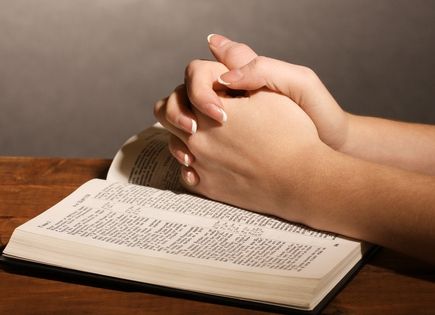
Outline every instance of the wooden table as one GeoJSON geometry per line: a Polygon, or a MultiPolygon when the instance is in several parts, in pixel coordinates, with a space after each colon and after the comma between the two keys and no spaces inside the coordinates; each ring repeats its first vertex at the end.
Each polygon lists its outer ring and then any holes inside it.
{"type": "MultiPolygon", "coordinates": [[[[23,270],[11,270],[0,265],[0,314],[161,314],[259,314],[263,312],[173,296],[142,290],[128,290],[114,286],[86,284],[65,279],[61,276],[47,277],[23,270]]],[[[384,249],[375,254],[355,277],[333,300],[324,310],[324,314],[435,314],[435,267],[420,262],[389,250],[384,249]]],[[[6,244],[12,232],[18,225],[35,216],[66,196],[86,180],[97,177],[104,178],[111,160],[97,159],[25,158],[15,157],[0,157],[0,241],[2,245],[6,244]]]]}

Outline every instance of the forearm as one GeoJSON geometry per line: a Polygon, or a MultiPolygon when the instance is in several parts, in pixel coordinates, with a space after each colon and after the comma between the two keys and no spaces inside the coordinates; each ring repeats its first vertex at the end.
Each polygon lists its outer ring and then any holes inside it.
{"type": "Polygon", "coordinates": [[[404,169],[423,173],[431,175],[435,175],[435,126],[411,123],[398,122],[379,118],[359,116],[347,114],[349,122],[347,136],[344,146],[339,150],[342,152],[358,158],[404,169]]]}
{"type": "Polygon", "coordinates": [[[393,168],[353,158],[331,150],[322,159],[315,173],[307,183],[302,197],[303,207],[308,215],[305,223],[315,228],[331,231],[351,237],[365,240],[428,260],[435,263],[435,196],[435,177],[428,176],[393,168]]]}

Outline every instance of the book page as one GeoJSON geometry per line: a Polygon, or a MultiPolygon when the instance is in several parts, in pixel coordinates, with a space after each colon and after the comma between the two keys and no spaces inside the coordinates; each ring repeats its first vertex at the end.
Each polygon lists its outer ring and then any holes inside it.
{"type": "Polygon", "coordinates": [[[110,167],[107,177],[109,181],[125,182],[158,188],[179,191],[183,190],[179,180],[179,167],[178,163],[170,154],[167,146],[169,134],[160,124],[155,125],[130,138],[117,153],[110,167]]]}
{"type": "MultiPolygon", "coordinates": [[[[199,265],[210,266],[232,270],[280,275],[319,278],[323,276],[352,253],[360,249],[360,243],[310,229],[248,211],[190,195],[159,190],[154,188],[95,179],[88,182],[68,197],[42,214],[21,226],[17,229],[30,232],[117,251],[199,265]]],[[[7,248],[5,253],[13,255],[13,250],[7,248]]]]}

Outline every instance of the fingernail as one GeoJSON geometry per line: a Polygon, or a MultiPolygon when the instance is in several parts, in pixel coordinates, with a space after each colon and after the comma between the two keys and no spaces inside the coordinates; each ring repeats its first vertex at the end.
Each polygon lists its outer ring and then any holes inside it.
{"type": "Polygon", "coordinates": [[[196,133],[197,129],[197,125],[196,121],[187,117],[183,116],[181,116],[178,120],[178,124],[180,128],[181,128],[185,131],[192,134],[196,133]]]}
{"type": "Polygon", "coordinates": [[[187,185],[192,186],[196,185],[196,181],[195,176],[192,170],[186,169],[187,168],[182,168],[182,174],[183,178],[187,185]]]}
{"type": "Polygon", "coordinates": [[[196,133],[197,129],[197,123],[196,121],[192,119],[191,122],[191,133],[192,135],[196,133]]]}
{"type": "Polygon", "coordinates": [[[170,149],[170,151],[173,157],[175,157],[178,162],[186,167],[188,167],[193,163],[194,159],[195,158],[191,155],[180,150],[171,151],[170,149]]]}
{"type": "Polygon", "coordinates": [[[243,75],[242,71],[238,69],[234,69],[221,75],[218,79],[218,82],[224,85],[229,85],[236,82],[240,81],[243,77],[243,75]]]}
{"type": "Polygon", "coordinates": [[[220,47],[230,41],[230,40],[225,37],[221,35],[215,34],[210,34],[207,36],[207,40],[209,44],[215,47],[220,47]]]}
{"type": "Polygon", "coordinates": [[[217,34],[212,33],[208,35],[207,38],[208,43],[210,43],[211,39],[211,37],[212,37],[217,34]]]}
{"type": "Polygon", "coordinates": [[[189,154],[184,154],[184,166],[189,167],[190,163],[190,159],[188,155],[189,154]]]}
{"type": "Polygon", "coordinates": [[[227,121],[228,117],[225,111],[221,108],[219,108],[220,113],[221,111],[221,115],[222,119],[221,117],[221,122],[224,123],[227,121]]]}
{"type": "Polygon", "coordinates": [[[225,111],[221,108],[218,106],[214,104],[208,104],[207,106],[206,104],[206,109],[211,118],[222,123],[226,122],[227,120],[227,115],[225,111]]]}
{"type": "Polygon", "coordinates": [[[218,82],[223,85],[227,85],[226,86],[231,84],[231,83],[224,81],[221,77],[220,75],[218,78],[218,82]]]}

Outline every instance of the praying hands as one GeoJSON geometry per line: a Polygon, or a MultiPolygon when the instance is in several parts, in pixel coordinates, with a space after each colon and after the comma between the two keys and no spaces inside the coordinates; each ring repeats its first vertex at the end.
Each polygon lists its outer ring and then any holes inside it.
{"type": "Polygon", "coordinates": [[[169,150],[182,166],[181,170],[184,183],[189,190],[207,197],[251,210],[276,216],[313,227],[368,241],[435,262],[435,258],[426,253],[435,251],[435,126],[404,123],[377,118],[357,116],[344,112],[315,73],[308,68],[265,57],[260,57],[247,45],[234,42],[220,35],[210,35],[208,44],[217,61],[196,60],[187,65],[185,84],[180,86],[167,98],[155,103],[155,116],[172,134],[169,150]]]}

